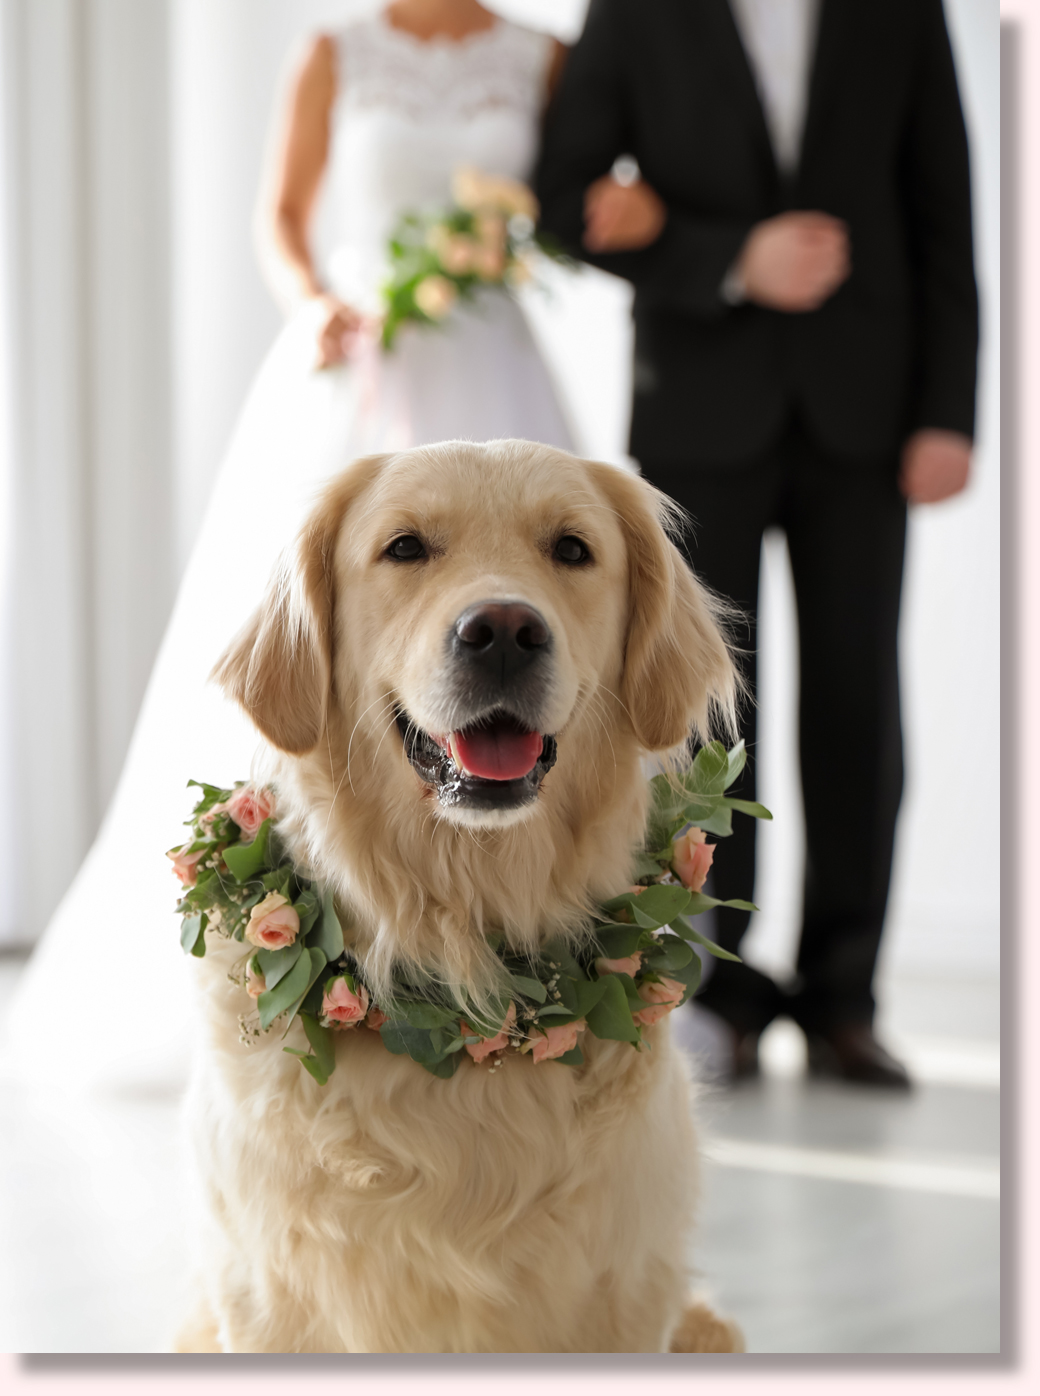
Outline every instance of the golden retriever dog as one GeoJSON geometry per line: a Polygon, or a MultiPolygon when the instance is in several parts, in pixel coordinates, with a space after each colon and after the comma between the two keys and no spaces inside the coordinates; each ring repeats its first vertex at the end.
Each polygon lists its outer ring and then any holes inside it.
{"type": "MultiPolygon", "coordinates": [[[[327,487],[249,625],[231,644],[214,673],[265,738],[262,776],[278,789],[280,829],[297,861],[334,890],[354,953],[376,998],[396,969],[417,970],[475,1002],[492,990],[500,964],[485,937],[493,929],[515,950],[533,954],[550,935],[581,939],[591,907],[627,888],[649,801],[645,757],[674,751],[732,709],[736,677],[710,601],[667,536],[668,503],[648,484],[617,469],[524,441],[448,443],[357,461],[327,487]]],[[[207,1034],[187,1106],[204,1213],[198,1309],[177,1340],[179,1351],[416,1353],[742,1351],[739,1331],[689,1295],[688,1260],[697,1160],[686,1070],[666,1020],[647,1030],[643,1049],[586,1035],[580,1068],[510,1052],[494,1071],[467,1058],[451,1079],[437,1079],[368,1030],[336,1034],[337,1069],[324,1087],[307,1076],[273,1030],[248,1050],[238,1042],[242,992],[227,976],[242,947],[217,938],[197,967],[207,1034]]],[[[306,1046],[298,1021],[286,1040],[306,1046]]]]}

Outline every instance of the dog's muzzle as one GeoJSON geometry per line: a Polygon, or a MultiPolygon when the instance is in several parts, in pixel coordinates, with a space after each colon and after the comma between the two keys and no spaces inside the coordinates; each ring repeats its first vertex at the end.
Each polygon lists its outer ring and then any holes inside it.
{"type": "Polygon", "coordinates": [[[541,720],[552,683],[553,636],[547,622],[536,609],[519,599],[476,602],[460,614],[446,636],[446,680],[442,696],[446,709],[454,714],[450,731],[439,735],[421,730],[401,708],[396,715],[407,757],[421,779],[434,788],[443,807],[484,811],[514,809],[536,798],[545,775],[557,759],[556,738],[541,731],[541,720]]]}

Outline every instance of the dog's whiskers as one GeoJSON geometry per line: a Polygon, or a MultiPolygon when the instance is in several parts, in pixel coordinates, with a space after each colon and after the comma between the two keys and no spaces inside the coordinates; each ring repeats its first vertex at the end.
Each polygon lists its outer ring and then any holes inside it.
{"type": "Polygon", "coordinates": [[[389,690],[378,697],[364,709],[355,722],[348,740],[348,746],[346,762],[346,777],[350,781],[352,793],[356,794],[350,774],[353,741],[359,726],[369,711],[379,703],[384,702],[393,696],[393,690],[389,690]]]}

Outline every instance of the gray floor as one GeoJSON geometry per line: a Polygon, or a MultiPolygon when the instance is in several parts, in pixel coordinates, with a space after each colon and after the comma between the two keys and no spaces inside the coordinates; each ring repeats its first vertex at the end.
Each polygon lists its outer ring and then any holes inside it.
{"type": "MultiPolygon", "coordinates": [[[[720,1305],[741,1320],[751,1351],[779,1353],[993,1353],[999,1349],[997,992],[994,984],[900,982],[883,986],[884,1032],[914,1068],[920,1087],[910,1096],[805,1081],[799,1034],[789,1023],[776,1024],[763,1045],[766,1073],[759,1082],[729,1089],[707,1085],[699,1102],[705,1153],[702,1219],[693,1260],[720,1305]]],[[[0,1061],[0,1350],[30,1352],[144,1352],[164,1350],[183,1297],[185,1255],[178,1215],[177,1099],[159,1094],[85,1099],[46,1111],[3,1069],[0,1061]]],[[[715,1046],[710,1019],[688,1015],[681,1028],[709,1077],[715,1046]]],[[[22,966],[18,960],[0,958],[0,1031],[3,1010],[22,966]]]]}

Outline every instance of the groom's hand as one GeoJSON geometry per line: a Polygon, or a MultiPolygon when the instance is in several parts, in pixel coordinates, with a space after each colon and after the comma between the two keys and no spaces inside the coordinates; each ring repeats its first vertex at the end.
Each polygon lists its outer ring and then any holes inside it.
{"type": "Polygon", "coordinates": [[[652,187],[640,178],[629,184],[621,184],[611,173],[594,182],[586,191],[584,208],[585,228],[583,239],[584,246],[593,253],[602,253],[640,250],[655,242],[663,230],[667,217],[666,207],[652,187]]]}
{"type": "Polygon", "coordinates": [[[955,495],[965,488],[969,477],[972,454],[972,441],[960,432],[925,427],[914,433],[903,446],[899,483],[902,493],[912,503],[938,503],[955,495]]]}
{"type": "Polygon", "coordinates": [[[779,215],[754,225],[733,268],[744,299],[769,308],[790,313],[808,312],[819,308],[849,276],[851,269],[850,245],[847,226],[839,220],[821,212],[796,211],[779,215]]]}

